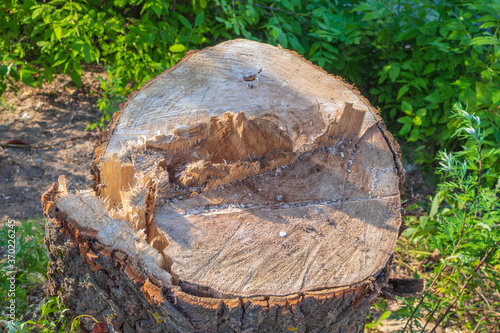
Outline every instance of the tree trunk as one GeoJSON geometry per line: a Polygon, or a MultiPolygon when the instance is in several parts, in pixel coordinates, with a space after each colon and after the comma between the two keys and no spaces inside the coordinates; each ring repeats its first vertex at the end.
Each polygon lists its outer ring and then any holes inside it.
{"type": "Polygon", "coordinates": [[[63,176],[42,198],[47,220],[46,244],[50,255],[49,277],[51,293],[59,294],[73,313],[91,315],[123,332],[277,332],[291,330],[302,332],[359,332],[371,306],[387,283],[391,259],[401,222],[400,197],[404,177],[399,148],[375,109],[352,87],[287,50],[246,40],[234,40],[187,55],[182,61],[145,85],[122,105],[96,154],[92,170],[95,180],[94,189],[69,194],[63,176]]]}

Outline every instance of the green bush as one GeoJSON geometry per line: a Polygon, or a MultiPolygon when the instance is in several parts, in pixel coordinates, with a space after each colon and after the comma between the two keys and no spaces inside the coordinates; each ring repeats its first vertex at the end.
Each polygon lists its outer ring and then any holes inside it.
{"type": "MultiPolygon", "coordinates": [[[[500,101],[500,64],[497,59],[500,54],[500,41],[497,33],[500,26],[500,1],[447,1],[443,2],[425,1],[411,1],[398,5],[387,4],[383,7],[379,1],[368,1],[354,10],[363,13],[369,39],[376,46],[375,63],[370,67],[376,70],[369,78],[374,81],[366,87],[386,117],[401,124],[398,131],[399,138],[424,143],[418,146],[417,151],[422,151],[419,155],[419,162],[431,162],[435,150],[445,148],[454,149],[459,147],[452,136],[458,124],[457,119],[451,118],[451,102],[457,100],[467,105],[468,109],[480,116],[483,121],[482,126],[488,141],[485,145],[490,148],[500,144],[498,108],[500,101]]],[[[494,167],[498,159],[485,161],[489,167],[494,167]]]]}
{"type": "Polygon", "coordinates": [[[491,154],[499,156],[500,148],[486,152],[483,148],[485,133],[481,128],[481,119],[477,116],[464,111],[460,104],[455,104],[452,116],[457,123],[457,128],[451,138],[461,137],[466,143],[459,152],[453,153],[442,151],[438,154],[439,170],[443,178],[429,208],[428,215],[420,217],[402,236],[409,238],[408,245],[417,249],[416,260],[423,261],[433,253],[439,253],[440,259],[436,262],[428,262],[423,269],[429,273],[425,276],[427,280],[427,291],[416,304],[414,299],[405,300],[406,306],[396,312],[395,316],[405,320],[411,318],[408,327],[412,332],[412,327],[420,331],[420,325],[416,318],[426,318],[428,322],[442,320],[443,326],[451,326],[477,332],[499,327],[500,321],[496,310],[500,305],[500,299],[494,295],[500,293],[500,253],[498,245],[500,238],[500,175],[485,167],[483,161],[491,154]]]}
{"type": "Polygon", "coordinates": [[[3,33],[0,39],[0,51],[3,59],[0,68],[0,93],[7,88],[7,82],[13,87],[14,81],[22,80],[24,84],[34,86],[42,83],[44,79],[50,82],[56,72],[68,74],[77,85],[81,85],[82,66],[86,64],[112,65],[121,79],[123,88],[130,82],[135,90],[142,84],[181,59],[187,49],[200,47],[211,42],[203,36],[210,32],[204,18],[206,3],[194,4],[186,2],[187,6],[170,1],[117,0],[104,2],[99,0],[83,1],[72,1],[58,0],[38,2],[31,0],[9,0],[3,2],[1,12],[0,29],[3,33]],[[184,16],[186,13],[194,17],[191,21],[184,16]]]}
{"type": "Polygon", "coordinates": [[[4,251],[0,263],[0,300],[2,312],[0,312],[0,326],[10,333],[21,332],[58,332],[63,330],[68,319],[65,315],[66,310],[58,297],[50,297],[41,305],[39,318],[35,321],[24,318],[29,310],[33,311],[36,304],[30,304],[28,296],[41,286],[46,281],[48,258],[47,251],[43,243],[44,236],[43,221],[30,220],[20,222],[18,226],[4,223],[0,231],[0,248],[4,251]],[[15,319],[11,318],[8,306],[11,304],[11,299],[15,301],[15,319]],[[12,293],[10,288],[11,276],[15,281],[15,289],[12,293]]]}
{"type": "MultiPolygon", "coordinates": [[[[0,93],[20,80],[29,85],[41,84],[45,80],[51,81],[55,73],[67,73],[78,86],[83,68],[86,64],[112,65],[116,79],[116,94],[126,94],[176,63],[189,49],[200,48],[228,39],[243,37],[292,49],[317,64],[357,85],[381,110],[386,121],[399,140],[414,143],[409,148],[417,163],[432,163],[436,151],[443,147],[453,150],[460,147],[451,137],[457,124],[449,112],[452,101],[457,99],[481,117],[485,136],[485,149],[492,149],[500,144],[500,118],[498,114],[500,99],[499,54],[500,1],[464,0],[435,1],[431,0],[388,1],[384,0],[350,1],[301,0],[259,1],[195,0],[191,1],[133,0],[49,1],[7,0],[0,9],[0,29],[3,33],[0,37],[0,93]]],[[[486,165],[500,172],[498,157],[483,161],[486,165]]]]}
{"type": "Polygon", "coordinates": [[[9,272],[15,272],[15,291],[16,307],[17,311],[24,313],[28,305],[27,297],[30,292],[44,283],[46,276],[48,258],[46,250],[43,244],[44,233],[40,224],[30,219],[26,221],[21,221],[19,226],[8,225],[4,224],[0,231],[0,248],[4,251],[0,265],[0,297],[1,309],[6,309],[8,304],[7,301],[13,297],[7,297],[9,289],[10,283],[8,279],[10,276],[9,272]]]}

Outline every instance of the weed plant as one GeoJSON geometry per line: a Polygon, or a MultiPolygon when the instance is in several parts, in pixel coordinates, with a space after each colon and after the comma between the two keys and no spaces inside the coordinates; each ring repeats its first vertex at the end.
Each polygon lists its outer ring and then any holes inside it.
{"type": "Polygon", "coordinates": [[[12,321],[5,311],[0,314],[0,323],[9,333],[20,332],[58,332],[64,330],[68,318],[65,317],[66,309],[58,297],[52,297],[42,304],[40,309],[41,313],[37,319],[25,318],[26,314],[34,312],[36,304],[32,304],[33,294],[46,280],[48,257],[46,249],[43,243],[44,231],[42,227],[43,221],[30,219],[26,221],[21,221],[19,226],[12,227],[15,231],[15,238],[9,237],[12,233],[10,227],[4,224],[0,231],[0,250],[8,249],[9,240],[15,239],[15,263],[12,268],[7,258],[7,253],[2,253],[0,276],[0,300],[2,312],[6,310],[11,299],[15,299],[16,319],[12,321]],[[9,288],[8,271],[15,270],[15,296],[8,295],[9,288]]]}
{"type": "MultiPolygon", "coordinates": [[[[30,0],[5,0],[0,5],[0,94],[7,88],[15,89],[18,81],[31,86],[52,80],[55,73],[68,74],[77,85],[81,85],[81,75],[86,65],[108,65],[114,68],[114,88],[107,88],[115,95],[125,95],[178,62],[188,50],[201,48],[236,38],[256,40],[294,50],[314,63],[356,85],[372,103],[380,108],[385,121],[400,142],[409,142],[416,163],[432,165],[437,151],[445,148],[452,151],[460,148],[452,136],[458,119],[450,117],[451,104],[457,99],[482,118],[481,126],[485,134],[483,150],[493,148],[500,143],[500,118],[498,114],[500,99],[500,41],[498,33],[500,28],[500,0],[404,0],[334,0],[262,0],[258,1],[198,0],[114,0],[103,3],[98,0],[55,0],[42,2],[30,0]]],[[[499,159],[483,157],[483,167],[500,172],[499,159]]],[[[110,110],[103,105],[104,120],[108,118],[110,110]]],[[[112,99],[112,94],[102,100],[112,99]]]]}
{"type": "Polygon", "coordinates": [[[500,175],[490,168],[484,168],[484,160],[500,154],[500,148],[484,150],[485,132],[482,128],[480,117],[466,112],[458,102],[453,108],[452,116],[456,121],[457,126],[452,137],[464,142],[461,150],[452,154],[442,150],[438,155],[439,167],[438,172],[443,176],[429,209],[428,215],[410,219],[411,226],[402,234],[407,240],[406,244],[416,260],[422,263],[423,276],[415,270],[415,277],[424,277],[428,281],[425,293],[419,298],[410,298],[404,301],[404,307],[392,314],[392,318],[405,320],[406,324],[403,332],[434,332],[438,326],[458,328],[476,332],[485,332],[497,329],[500,325],[500,271],[498,243],[500,239],[500,175]],[[433,253],[438,255],[436,260],[427,260],[433,253]]]}
{"type": "MultiPolygon", "coordinates": [[[[8,299],[7,294],[9,287],[7,277],[7,271],[12,271],[12,268],[16,271],[16,287],[15,291],[17,303],[17,310],[24,313],[28,304],[28,294],[43,284],[46,278],[48,259],[47,253],[43,243],[44,232],[41,226],[41,221],[36,222],[31,219],[25,221],[21,221],[19,226],[15,227],[15,266],[10,268],[7,257],[7,253],[2,253],[0,276],[0,283],[2,287],[0,291],[1,308],[5,309],[7,304],[3,302],[8,299]]],[[[0,231],[0,247],[3,251],[8,248],[9,238],[9,229],[4,222],[4,226],[0,231]]]]}
{"type": "Polygon", "coordinates": [[[112,66],[106,66],[107,75],[107,79],[99,78],[101,85],[102,93],[101,97],[97,102],[97,106],[102,113],[100,121],[88,124],[85,130],[93,130],[96,128],[105,128],[106,124],[110,121],[111,117],[119,108],[120,103],[127,101],[120,93],[119,83],[120,79],[117,75],[115,70],[113,70],[112,66]]]}

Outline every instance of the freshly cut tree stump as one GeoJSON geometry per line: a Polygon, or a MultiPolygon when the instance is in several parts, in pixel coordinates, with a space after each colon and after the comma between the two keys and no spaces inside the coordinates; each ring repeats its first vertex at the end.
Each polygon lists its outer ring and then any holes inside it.
{"type": "Polygon", "coordinates": [[[399,148],[375,109],[354,88],[287,50],[246,40],[234,40],[187,55],[180,63],[146,84],[122,106],[96,155],[93,167],[94,189],[69,194],[63,177],[41,198],[47,218],[46,244],[50,254],[49,291],[59,295],[74,314],[87,314],[111,324],[115,330],[125,332],[279,332],[289,330],[303,332],[359,332],[371,306],[387,283],[391,259],[401,222],[400,196],[404,177],[399,148]]]}

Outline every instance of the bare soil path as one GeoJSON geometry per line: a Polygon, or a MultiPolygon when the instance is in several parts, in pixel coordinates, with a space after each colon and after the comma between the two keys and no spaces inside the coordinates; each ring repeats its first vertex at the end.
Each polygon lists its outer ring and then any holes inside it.
{"type": "Polygon", "coordinates": [[[8,219],[23,220],[30,218],[42,217],[40,198],[47,187],[63,173],[75,188],[85,188],[91,186],[90,165],[94,149],[101,137],[97,131],[85,131],[86,124],[99,119],[100,113],[96,106],[96,102],[101,94],[98,76],[105,77],[104,73],[86,72],[82,78],[83,84],[79,89],[67,76],[57,76],[52,83],[45,83],[41,89],[22,86],[17,95],[10,91],[5,92],[0,102],[0,222],[8,219]]]}

